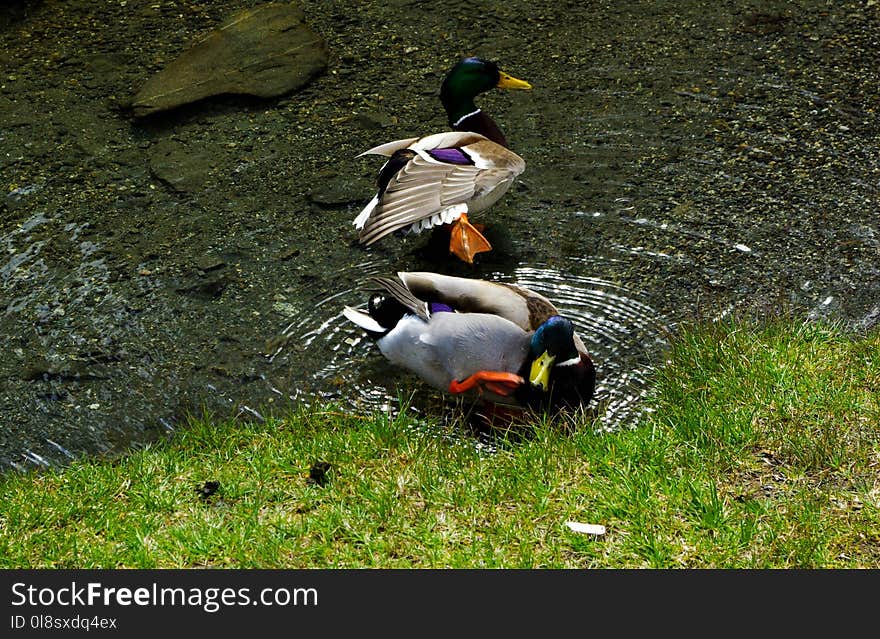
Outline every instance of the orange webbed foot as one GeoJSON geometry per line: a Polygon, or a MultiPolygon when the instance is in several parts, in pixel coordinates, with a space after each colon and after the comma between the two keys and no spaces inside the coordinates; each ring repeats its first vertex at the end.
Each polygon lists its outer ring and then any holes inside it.
{"type": "Polygon", "coordinates": [[[472,264],[474,255],[478,253],[490,251],[492,247],[488,241],[480,232],[484,225],[472,225],[468,220],[467,215],[463,213],[453,224],[451,229],[449,251],[467,263],[472,264]]]}
{"type": "Polygon", "coordinates": [[[476,389],[479,394],[487,390],[501,396],[509,396],[526,381],[517,374],[501,371],[479,371],[463,380],[453,380],[449,386],[449,393],[458,394],[476,389]]]}

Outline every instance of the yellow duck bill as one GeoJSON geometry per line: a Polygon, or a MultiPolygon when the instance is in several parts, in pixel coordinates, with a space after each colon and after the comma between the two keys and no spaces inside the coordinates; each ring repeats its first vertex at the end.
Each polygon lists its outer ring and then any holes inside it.
{"type": "Polygon", "coordinates": [[[505,89],[520,89],[529,90],[533,88],[530,83],[516,78],[504,72],[499,72],[500,78],[495,87],[505,89]]]}
{"type": "Polygon", "coordinates": [[[529,379],[530,383],[533,387],[540,387],[545,392],[549,391],[550,376],[550,372],[557,357],[550,355],[548,351],[544,351],[544,353],[533,361],[531,366],[529,379]]]}

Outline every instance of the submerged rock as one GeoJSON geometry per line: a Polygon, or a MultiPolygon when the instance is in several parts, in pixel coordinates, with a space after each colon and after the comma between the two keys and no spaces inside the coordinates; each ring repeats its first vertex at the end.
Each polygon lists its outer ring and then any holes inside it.
{"type": "Polygon", "coordinates": [[[185,193],[194,193],[203,189],[212,171],[216,170],[217,163],[221,157],[221,149],[215,144],[190,145],[173,139],[166,139],[158,142],[149,150],[149,164],[151,172],[155,177],[178,192],[185,193]]]}
{"type": "Polygon", "coordinates": [[[148,80],[134,98],[131,105],[135,116],[141,117],[221,94],[243,94],[266,98],[279,96],[304,86],[327,69],[327,53],[324,39],[303,23],[304,15],[300,8],[291,4],[268,4],[238,12],[225,24],[188,50],[159,73],[148,80]]]}

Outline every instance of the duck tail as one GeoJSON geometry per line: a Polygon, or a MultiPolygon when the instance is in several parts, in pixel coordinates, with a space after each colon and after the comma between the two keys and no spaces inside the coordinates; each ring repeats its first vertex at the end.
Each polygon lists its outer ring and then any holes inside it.
{"type": "Polygon", "coordinates": [[[347,319],[361,328],[373,337],[378,337],[388,332],[388,329],[384,327],[368,314],[348,306],[344,306],[343,314],[347,319]]]}
{"type": "Polygon", "coordinates": [[[407,287],[403,281],[398,278],[372,276],[368,280],[376,285],[381,292],[388,295],[400,305],[403,309],[416,315],[426,322],[429,318],[429,311],[427,303],[412,293],[407,287]]]}
{"type": "Polygon", "coordinates": [[[362,230],[378,203],[379,199],[379,195],[377,193],[370,201],[355,219],[354,218],[353,224],[357,230],[362,230]]]}

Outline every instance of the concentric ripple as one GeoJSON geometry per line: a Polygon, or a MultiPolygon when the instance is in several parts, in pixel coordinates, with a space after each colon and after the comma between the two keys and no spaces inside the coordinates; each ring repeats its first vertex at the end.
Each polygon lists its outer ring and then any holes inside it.
{"type": "MultiPolygon", "coordinates": [[[[408,373],[395,368],[384,359],[370,339],[342,315],[343,306],[364,307],[367,296],[365,286],[368,276],[394,273],[389,263],[368,260],[342,272],[334,280],[342,284],[338,290],[306,300],[281,331],[278,349],[269,356],[273,367],[280,371],[299,370],[296,382],[287,385],[275,382],[275,391],[301,401],[334,400],[359,411],[395,411],[402,397],[417,410],[436,408],[438,393],[408,373]]],[[[494,273],[485,278],[519,284],[544,295],[553,301],[563,314],[571,318],[597,365],[597,392],[595,400],[602,429],[613,430],[635,422],[650,374],[664,348],[670,328],[660,313],[635,292],[599,277],[575,273],[573,269],[603,271],[579,260],[572,260],[572,271],[544,266],[519,266],[512,274],[494,273]]]]}
{"type": "Polygon", "coordinates": [[[672,326],[636,292],[602,278],[577,274],[544,266],[518,267],[514,282],[543,294],[554,302],[562,314],[570,318],[591,354],[597,369],[597,384],[595,401],[599,407],[600,422],[603,429],[610,430],[633,424],[643,408],[641,400],[645,394],[650,375],[668,344],[667,339],[672,326]]]}
{"type": "Polygon", "coordinates": [[[342,311],[345,306],[359,307],[365,303],[364,287],[369,276],[393,274],[389,262],[377,260],[361,262],[338,272],[333,279],[343,286],[327,295],[318,294],[298,305],[279,334],[277,347],[268,357],[278,375],[273,376],[273,390],[290,398],[308,403],[312,401],[336,401],[355,410],[366,411],[378,410],[389,411],[398,406],[398,394],[394,382],[400,378],[390,368],[367,335],[343,316],[342,311]],[[286,374],[292,370],[300,373],[292,376],[286,374]]]}

